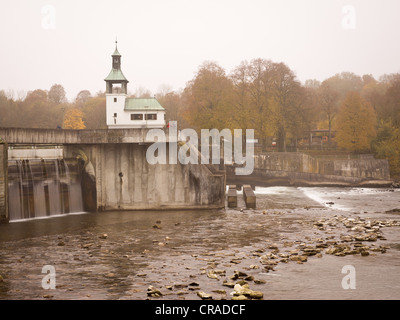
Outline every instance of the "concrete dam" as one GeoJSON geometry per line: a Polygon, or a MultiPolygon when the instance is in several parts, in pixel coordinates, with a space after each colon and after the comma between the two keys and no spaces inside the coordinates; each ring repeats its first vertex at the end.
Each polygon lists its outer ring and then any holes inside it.
{"type": "Polygon", "coordinates": [[[248,184],[262,186],[275,186],[279,185],[288,186],[329,186],[352,187],[388,187],[392,185],[393,181],[391,180],[389,162],[385,159],[376,159],[371,155],[359,155],[352,157],[335,156],[333,157],[315,157],[304,153],[296,152],[272,152],[254,156],[254,169],[252,174],[247,176],[238,176],[234,175],[232,166],[227,166],[227,184],[248,184]]]}
{"type": "MultiPolygon", "coordinates": [[[[0,145],[0,218],[2,222],[76,212],[89,212],[119,210],[168,210],[191,209],[212,209],[225,207],[226,185],[274,186],[278,185],[305,186],[387,187],[392,184],[388,161],[361,154],[358,158],[338,159],[317,158],[303,153],[271,153],[254,155],[254,171],[249,175],[235,175],[235,165],[220,166],[208,164],[155,163],[151,165],[146,158],[146,153],[150,146],[157,140],[150,129],[74,130],[65,130],[0,128],[0,137],[4,140],[0,145]]],[[[179,142],[165,135],[165,144],[179,142]]],[[[169,159],[169,153],[165,158],[169,159]]]]}
{"type": "Polygon", "coordinates": [[[225,204],[225,171],[208,164],[149,164],[146,159],[146,150],[155,140],[149,138],[149,129],[78,130],[63,130],[2,128],[0,134],[4,142],[0,144],[0,218],[2,222],[37,217],[81,211],[89,212],[115,210],[166,210],[223,208],[225,204]],[[44,159],[40,152],[32,159],[18,158],[17,146],[52,146],[62,150],[62,154],[50,155],[50,159],[44,159]],[[83,200],[78,200],[81,193],[83,200]]]}

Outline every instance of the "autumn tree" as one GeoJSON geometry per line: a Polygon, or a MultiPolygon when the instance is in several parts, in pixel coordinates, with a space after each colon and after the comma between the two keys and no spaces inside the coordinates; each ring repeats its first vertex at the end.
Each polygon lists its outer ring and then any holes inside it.
{"type": "Polygon", "coordinates": [[[305,88],[316,89],[317,89],[321,86],[321,82],[315,79],[309,79],[305,81],[304,86],[305,88]]]}
{"type": "Polygon", "coordinates": [[[361,96],[371,104],[376,112],[378,117],[384,116],[383,111],[385,107],[385,103],[384,99],[388,86],[389,85],[376,80],[371,76],[363,75],[364,85],[361,91],[361,96]]]}
{"type": "Polygon", "coordinates": [[[339,104],[343,102],[349,92],[356,92],[360,93],[364,83],[361,77],[351,72],[343,72],[335,75],[323,81],[326,83],[335,91],[338,93],[339,104]]]}
{"type": "Polygon", "coordinates": [[[288,66],[283,63],[273,63],[270,72],[271,83],[270,87],[272,96],[271,98],[270,109],[272,114],[275,127],[275,131],[277,136],[277,143],[278,151],[286,151],[286,138],[290,126],[297,125],[301,119],[299,116],[303,102],[303,91],[300,83],[296,78],[295,74],[288,66]]]}
{"type": "Polygon", "coordinates": [[[186,106],[183,112],[184,119],[191,125],[191,127],[197,130],[211,128],[221,129],[234,127],[230,111],[232,92],[232,84],[226,75],[224,69],[214,62],[205,62],[199,69],[194,79],[189,82],[183,93],[184,102],[186,106]]]}
{"type": "Polygon", "coordinates": [[[62,85],[58,84],[53,84],[48,93],[48,98],[50,102],[56,105],[59,104],[64,103],[67,101],[66,97],[66,93],[64,88],[62,85]]]}
{"type": "Polygon", "coordinates": [[[5,127],[7,123],[9,102],[7,97],[4,91],[2,89],[0,92],[0,127],[5,127]]]}
{"type": "Polygon", "coordinates": [[[262,141],[264,149],[269,137],[275,135],[277,139],[279,151],[286,151],[286,140],[289,133],[296,143],[297,137],[302,135],[305,128],[309,128],[310,118],[312,115],[310,103],[306,102],[306,92],[291,69],[283,63],[273,63],[272,61],[258,58],[248,62],[243,62],[238,67],[234,69],[230,77],[234,85],[234,116],[240,117],[242,121],[247,127],[255,129],[256,137],[262,141]]]}
{"type": "Polygon", "coordinates": [[[389,160],[391,176],[400,177],[400,74],[391,74],[389,75],[385,75],[380,78],[379,82],[374,85],[367,93],[374,98],[374,102],[378,101],[376,105],[377,114],[379,119],[379,123],[377,135],[373,142],[373,150],[375,155],[379,158],[383,158],[389,160]]]}
{"type": "Polygon", "coordinates": [[[321,85],[319,89],[319,94],[320,104],[328,124],[328,143],[331,144],[332,138],[332,127],[339,108],[339,94],[332,86],[329,81],[324,81],[321,85]]]}
{"type": "Polygon", "coordinates": [[[386,120],[390,119],[395,127],[400,128],[400,74],[394,74],[391,78],[389,85],[385,94],[384,101],[385,110],[382,113],[382,117],[386,120]]]}
{"type": "Polygon", "coordinates": [[[361,152],[370,150],[372,140],[376,135],[376,116],[371,104],[362,98],[358,92],[349,92],[346,97],[341,106],[337,117],[336,130],[337,128],[336,140],[339,147],[352,151],[356,151],[361,152]]]}
{"type": "Polygon", "coordinates": [[[76,103],[79,105],[83,105],[91,98],[92,98],[91,94],[89,90],[81,90],[77,95],[77,96],[75,100],[75,104],[76,103]]]}
{"type": "Polygon", "coordinates": [[[18,123],[18,127],[33,128],[56,128],[60,123],[62,112],[58,108],[54,108],[50,102],[48,98],[48,92],[40,89],[35,90],[28,93],[24,101],[20,103],[16,103],[17,107],[20,111],[18,123]]]}
{"type": "Polygon", "coordinates": [[[273,134],[270,124],[270,115],[268,102],[269,92],[269,84],[267,71],[272,61],[258,58],[250,61],[251,62],[244,61],[231,72],[230,78],[233,84],[233,88],[232,111],[231,116],[234,122],[239,128],[254,129],[256,138],[265,146],[268,136],[273,134]]]}
{"type": "Polygon", "coordinates": [[[248,85],[247,87],[249,99],[247,108],[245,108],[246,112],[247,121],[250,126],[250,128],[255,129],[255,134],[262,142],[265,148],[267,140],[267,137],[273,135],[274,129],[272,122],[270,103],[271,93],[270,91],[271,81],[270,73],[272,62],[269,60],[258,58],[250,61],[247,68],[248,78],[248,85]]]}
{"type": "Polygon", "coordinates": [[[88,98],[86,102],[83,105],[79,104],[83,113],[83,120],[85,125],[87,129],[107,129],[106,122],[106,101],[105,97],[95,97],[93,98],[88,98]]]}
{"type": "Polygon", "coordinates": [[[64,122],[63,125],[64,129],[85,129],[86,127],[83,121],[83,119],[84,115],[82,111],[76,108],[71,108],[66,111],[64,118],[64,122]]]}
{"type": "Polygon", "coordinates": [[[166,110],[166,122],[173,121],[177,121],[178,129],[184,128],[186,127],[190,127],[190,124],[186,120],[183,115],[185,108],[184,102],[182,97],[182,93],[177,92],[173,91],[162,91],[156,94],[157,99],[160,103],[166,110]]]}
{"type": "Polygon", "coordinates": [[[391,176],[398,177],[400,176],[400,128],[394,126],[391,121],[385,121],[381,120],[379,124],[376,137],[373,141],[372,145],[374,153],[377,158],[387,159],[389,163],[391,176]]]}
{"type": "Polygon", "coordinates": [[[229,77],[233,85],[232,110],[232,115],[241,128],[245,129],[254,127],[251,123],[252,120],[250,108],[249,109],[250,103],[250,84],[249,65],[247,61],[244,61],[232,71],[229,77]]]}
{"type": "Polygon", "coordinates": [[[291,117],[289,120],[289,129],[294,139],[294,144],[296,152],[297,150],[297,142],[298,138],[302,137],[307,136],[309,140],[309,145],[311,145],[311,141],[309,133],[314,129],[315,129],[316,125],[320,118],[319,103],[318,86],[310,86],[306,87],[300,87],[301,92],[299,92],[296,108],[296,117],[291,117]]]}

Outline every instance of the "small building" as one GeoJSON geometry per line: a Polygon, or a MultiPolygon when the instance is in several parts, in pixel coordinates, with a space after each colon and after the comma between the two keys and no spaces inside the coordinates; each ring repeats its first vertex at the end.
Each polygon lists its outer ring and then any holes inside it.
{"type": "Polygon", "coordinates": [[[127,92],[127,86],[128,82],[121,69],[121,55],[118,51],[116,41],[116,47],[114,52],[112,55],[112,69],[107,77],[104,79],[106,83],[106,122],[109,129],[140,128],[163,128],[165,125],[165,110],[156,98],[129,98],[127,92]]]}

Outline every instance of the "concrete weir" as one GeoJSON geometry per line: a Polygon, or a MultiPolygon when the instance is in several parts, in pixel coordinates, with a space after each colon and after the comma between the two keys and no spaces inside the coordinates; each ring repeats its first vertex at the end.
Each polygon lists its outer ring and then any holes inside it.
{"type": "MultiPolygon", "coordinates": [[[[62,147],[65,159],[72,158],[79,159],[83,168],[82,179],[83,202],[87,211],[124,210],[163,210],[223,208],[225,204],[225,171],[208,164],[159,164],[149,164],[146,158],[146,151],[154,142],[148,129],[79,130],[18,129],[14,128],[0,128],[0,137],[11,146],[18,145],[56,145],[62,147]]],[[[0,156],[0,208],[0,218],[6,221],[8,216],[4,205],[7,188],[7,159],[7,145],[1,143],[0,156]]],[[[166,149],[168,152],[170,141],[166,139],[166,149]]]]}
{"type": "Polygon", "coordinates": [[[149,145],[129,144],[103,144],[99,145],[66,145],[64,151],[67,158],[83,155],[85,172],[94,183],[96,192],[97,210],[159,210],[207,208],[220,208],[224,206],[225,186],[225,177],[223,171],[216,171],[213,167],[205,165],[179,164],[149,164],[146,159],[146,151],[149,145]]]}
{"type": "Polygon", "coordinates": [[[246,205],[247,208],[256,208],[256,197],[250,185],[243,185],[243,195],[246,205]]]}
{"type": "Polygon", "coordinates": [[[8,147],[6,143],[0,143],[0,223],[8,222],[9,218],[8,207],[8,181],[7,177],[8,167],[8,154],[7,156],[8,147]]]}
{"type": "Polygon", "coordinates": [[[236,208],[237,206],[237,194],[236,185],[229,185],[228,189],[227,198],[227,206],[230,208],[236,208]]]}
{"type": "Polygon", "coordinates": [[[227,166],[227,184],[249,184],[261,186],[274,186],[278,185],[301,186],[332,186],[355,187],[390,187],[393,182],[390,177],[390,169],[388,160],[384,159],[376,159],[371,155],[360,155],[354,159],[348,159],[332,157],[323,157],[319,158],[306,154],[298,152],[273,152],[254,156],[254,170],[252,174],[247,176],[239,176],[235,175],[233,166],[227,166]]]}

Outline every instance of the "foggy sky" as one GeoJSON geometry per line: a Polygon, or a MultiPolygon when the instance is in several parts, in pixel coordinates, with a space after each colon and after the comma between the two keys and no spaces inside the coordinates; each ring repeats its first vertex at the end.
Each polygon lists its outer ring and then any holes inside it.
{"type": "Polygon", "coordinates": [[[257,58],[270,59],[275,62],[284,62],[295,72],[299,80],[316,79],[321,81],[340,72],[349,71],[359,75],[371,74],[378,79],[382,74],[400,72],[400,43],[398,34],[400,29],[400,0],[229,0],[152,0],[140,1],[104,0],[44,0],[0,0],[0,90],[14,91],[15,95],[34,89],[48,89],[55,83],[63,84],[69,99],[74,99],[79,90],[88,89],[94,94],[100,90],[105,91],[105,79],[111,68],[111,55],[115,48],[115,38],[118,37],[118,48],[122,56],[122,70],[130,82],[127,87],[132,94],[140,86],[156,93],[162,85],[168,85],[174,90],[182,89],[193,77],[200,65],[207,60],[215,61],[229,72],[242,61],[257,58]]]}

